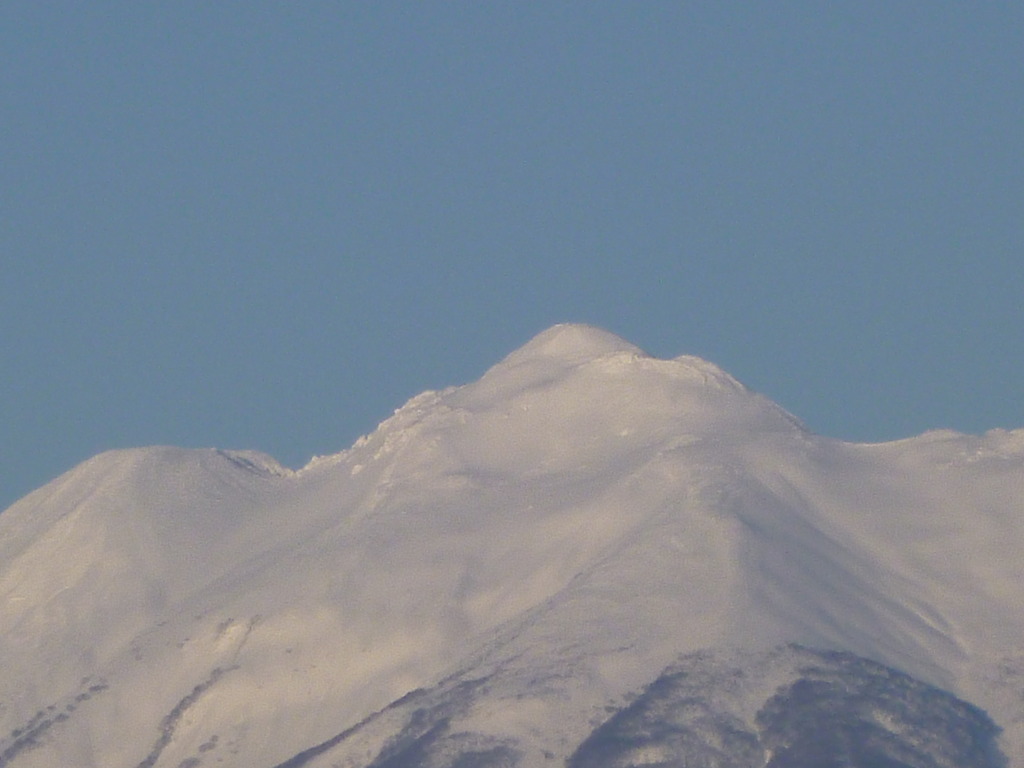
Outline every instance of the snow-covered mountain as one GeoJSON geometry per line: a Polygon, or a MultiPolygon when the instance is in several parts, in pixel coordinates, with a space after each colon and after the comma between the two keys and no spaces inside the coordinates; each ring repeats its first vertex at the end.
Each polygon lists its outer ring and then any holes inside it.
{"type": "Polygon", "coordinates": [[[0,767],[146,768],[370,766],[374,768],[512,766],[1024,766],[1024,431],[994,431],[980,437],[940,431],[888,444],[858,445],[815,436],[785,411],[700,358],[653,359],[620,338],[588,326],[562,325],[544,332],[470,384],[416,397],[350,449],[292,472],[261,453],[153,448],[103,453],[21,500],[0,516],[0,767]]]}

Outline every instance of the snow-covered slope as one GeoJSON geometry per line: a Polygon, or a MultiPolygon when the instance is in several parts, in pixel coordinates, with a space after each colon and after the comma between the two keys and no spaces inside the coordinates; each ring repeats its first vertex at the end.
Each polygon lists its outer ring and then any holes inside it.
{"type": "Polygon", "coordinates": [[[992,738],[1015,766],[1024,765],[1024,431],[996,431],[980,437],[938,432],[895,443],[857,446],[812,435],[780,408],[697,357],[656,360],[611,333],[569,324],[541,334],[471,384],[417,396],[352,448],[294,472],[257,453],[153,448],[100,454],[0,514],[0,767],[433,766],[820,765],[826,753],[853,765],[1000,765],[992,738]]]}

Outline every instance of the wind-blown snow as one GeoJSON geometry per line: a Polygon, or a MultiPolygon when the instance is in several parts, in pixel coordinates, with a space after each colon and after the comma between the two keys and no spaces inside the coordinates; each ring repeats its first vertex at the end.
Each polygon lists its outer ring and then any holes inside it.
{"type": "MultiPolygon", "coordinates": [[[[0,514],[0,766],[384,765],[414,705],[490,747],[460,745],[484,764],[553,765],[572,758],[577,749],[604,749],[595,725],[694,652],[761,655],[791,643],[854,654],[951,692],[983,709],[1004,729],[1000,744],[1016,765],[1024,765],[1024,700],[1021,695],[1024,588],[1024,431],[995,431],[979,437],[939,432],[889,444],[855,445],[811,435],[787,412],[698,357],[657,360],[614,335],[585,325],[550,328],[469,385],[418,395],[351,449],[292,472],[256,452],[151,448],[100,454],[0,514]]],[[[789,680],[772,671],[729,710],[755,734],[737,741],[756,751],[756,708],[789,680]]],[[[905,709],[938,699],[909,692],[905,709]]]]}

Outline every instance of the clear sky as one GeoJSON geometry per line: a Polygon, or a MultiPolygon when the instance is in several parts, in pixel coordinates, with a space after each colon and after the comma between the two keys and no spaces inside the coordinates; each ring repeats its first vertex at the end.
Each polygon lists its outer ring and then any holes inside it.
{"type": "Polygon", "coordinates": [[[723,2],[275,3],[247,2],[11,2],[0,5],[0,508],[100,450],[151,444],[261,449],[290,466],[345,448],[418,391],[467,382],[551,323],[576,320],[601,326],[661,357],[696,353],[790,409],[817,433],[875,442],[947,427],[969,432],[1024,427],[1024,8],[1019,2],[723,2]]]}

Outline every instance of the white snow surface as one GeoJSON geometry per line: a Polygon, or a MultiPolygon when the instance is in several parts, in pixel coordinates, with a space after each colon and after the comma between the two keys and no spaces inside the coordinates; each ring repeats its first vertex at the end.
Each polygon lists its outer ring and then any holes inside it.
{"type": "MultiPolygon", "coordinates": [[[[160,447],[102,453],[11,506],[0,520],[0,766],[275,766],[359,723],[410,692],[468,673],[491,679],[492,693],[465,715],[465,727],[528,746],[528,765],[556,765],[591,729],[605,707],[644,685],[681,655],[713,647],[751,653],[787,643],[847,651],[889,665],[980,706],[1003,728],[1000,745],[1014,766],[1024,766],[1024,429],[970,436],[942,431],[887,444],[851,444],[811,434],[784,410],[698,357],[658,360],[610,333],[586,326],[561,325],[544,332],[470,384],[416,396],[351,449],[291,472],[261,453],[160,447]]],[[[369,728],[362,750],[321,764],[363,765],[379,746],[369,728]]]]}

